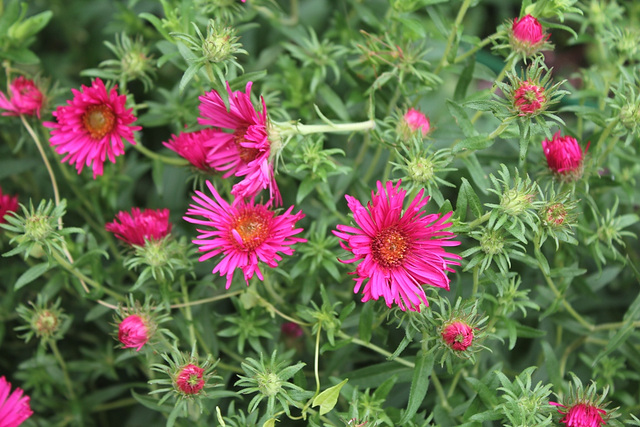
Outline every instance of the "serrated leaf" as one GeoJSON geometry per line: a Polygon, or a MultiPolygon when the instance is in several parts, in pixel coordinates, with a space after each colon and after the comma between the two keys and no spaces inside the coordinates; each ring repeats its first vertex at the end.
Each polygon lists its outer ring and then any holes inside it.
{"type": "Polygon", "coordinates": [[[322,392],[317,396],[313,399],[312,407],[320,406],[319,413],[323,415],[331,411],[335,406],[337,402],[341,388],[348,382],[348,378],[338,384],[327,389],[322,392]]]}
{"type": "Polygon", "coordinates": [[[413,417],[417,412],[425,397],[429,384],[429,380],[432,370],[434,362],[434,355],[432,351],[427,353],[423,353],[416,361],[409,395],[409,399],[406,411],[404,412],[399,424],[402,425],[406,425],[413,417]]]}
{"type": "Polygon", "coordinates": [[[17,280],[14,285],[14,289],[17,290],[25,286],[33,281],[49,270],[50,266],[51,265],[47,262],[39,264],[33,266],[23,273],[17,280]]]}

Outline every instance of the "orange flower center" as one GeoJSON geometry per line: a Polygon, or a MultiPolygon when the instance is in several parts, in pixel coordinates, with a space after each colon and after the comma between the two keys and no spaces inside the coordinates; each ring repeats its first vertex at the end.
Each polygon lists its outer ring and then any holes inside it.
{"type": "Polygon", "coordinates": [[[94,105],[89,107],[82,117],[82,120],[85,128],[93,139],[99,140],[112,131],[115,126],[115,116],[112,110],[107,105],[94,105]]]}
{"type": "Polygon", "coordinates": [[[403,262],[406,253],[409,247],[409,242],[405,234],[394,225],[382,230],[372,239],[371,248],[373,256],[377,263],[387,268],[392,268],[400,266],[403,262]]]}
{"type": "MultiPolygon", "coordinates": [[[[252,250],[259,246],[267,239],[270,230],[269,223],[269,218],[266,212],[262,212],[254,209],[244,212],[236,218],[232,225],[232,229],[236,231],[242,240],[242,245],[241,249],[246,250],[252,250]]],[[[236,242],[236,239],[231,240],[236,242]]]]}
{"type": "Polygon", "coordinates": [[[260,150],[253,148],[249,148],[242,145],[241,144],[247,141],[245,136],[247,129],[245,128],[238,128],[234,133],[234,143],[236,144],[239,151],[239,155],[242,161],[248,164],[249,163],[257,158],[260,152],[260,150]]]}

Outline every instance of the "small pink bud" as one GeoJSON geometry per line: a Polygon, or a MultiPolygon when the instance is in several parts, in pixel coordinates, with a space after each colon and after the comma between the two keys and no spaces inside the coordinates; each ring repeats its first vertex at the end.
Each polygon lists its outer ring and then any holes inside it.
{"type": "Polygon", "coordinates": [[[528,14],[519,19],[517,17],[513,22],[512,29],[513,35],[518,41],[532,45],[541,42],[544,36],[542,26],[536,18],[528,14]]]}
{"type": "Polygon", "coordinates": [[[474,337],[473,328],[467,324],[459,321],[456,321],[445,326],[442,332],[442,336],[444,340],[453,350],[464,351],[471,345],[474,337]]]}
{"type": "Polygon", "coordinates": [[[580,177],[582,173],[584,154],[576,139],[570,136],[561,136],[560,131],[554,133],[553,140],[546,140],[542,141],[543,150],[547,160],[548,165],[551,171],[562,176],[564,178],[570,180],[574,180],[580,177]]]}
{"type": "Polygon", "coordinates": [[[40,113],[44,100],[44,96],[33,80],[20,76],[13,81],[9,87],[9,99],[0,91],[0,108],[7,110],[3,115],[36,115],[40,119],[40,113]]]}
{"type": "Polygon", "coordinates": [[[545,107],[546,99],[544,86],[542,87],[532,84],[528,81],[525,81],[518,87],[514,93],[514,106],[519,112],[519,116],[533,115],[545,107]]]}
{"type": "Polygon", "coordinates": [[[606,415],[606,411],[590,404],[591,403],[579,403],[573,406],[567,408],[566,406],[554,402],[550,402],[551,405],[556,406],[561,406],[567,409],[565,412],[559,410],[560,413],[565,415],[560,421],[560,423],[564,423],[568,427],[600,427],[606,423],[601,415],[606,415]]]}
{"type": "Polygon", "coordinates": [[[199,393],[205,384],[203,377],[204,369],[192,364],[188,364],[180,370],[175,381],[178,388],[186,394],[192,395],[199,393]]]}
{"type": "Polygon", "coordinates": [[[122,321],[119,325],[119,330],[118,337],[124,348],[134,348],[138,351],[149,341],[149,330],[144,320],[139,315],[131,315],[122,320],[122,321]]]}
{"type": "Polygon", "coordinates": [[[411,108],[404,114],[404,121],[413,132],[420,130],[425,137],[429,133],[430,129],[430,124],[429,120],[423,113],[415,109],[411,108]]]}
{"type": "Polygon", "coordinates": [[[550,206],[546,209],[546,222],[551,225],[558,227],[562,225],[565,221],[567,215],[567,211],[562,203],[557,203],[550,206]]]}
{"type": "Polygon", "coordinates": [[[281,333],[288,338],[293,339],[301,337],[303,335],[303,331],[301,327],[297,324],[293,322],[284,322],[281,327],[281,333]]]}
{"type": "Polygon", "coordinates": [[[6,223],[4,216],[11,212],[16,212],[18,209],[18,201],[17,196],[11,196],[7,194],[2,194],[2,189],[0,186],[0,223],[6,223]]]}

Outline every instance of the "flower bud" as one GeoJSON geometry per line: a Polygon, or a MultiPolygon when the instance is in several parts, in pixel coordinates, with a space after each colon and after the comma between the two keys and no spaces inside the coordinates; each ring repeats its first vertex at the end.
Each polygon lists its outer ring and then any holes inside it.
{"type": "Polygon", "coordinates": [[[201,48],[205,59],[210,62],[216,63],[225,61],[232,58],[234,54],[238,52],[241,45],[237,43],[238,39],[235,28],[229,27],[225,27],[216,21],[210,20],[207,29],[207,36],[202,42],[201,48]]]}
{"type": "Polygon", "coordinates": [[[119,325],[118,337],[120,342],[123,344],[123,348],[135,348],[138,352],[147,343],[150,337],[148,325],[148,320],[146,321],[141,316],[133,314],[127,317],[122,320],[119,325]]]}
{"type": "Polygon", "coordinates": [[[280,379],[276,373],[270,372],[262,372],[257,374],[256,378],[259,389],[262,394],[268,397],[274,396],[278,394],[282,388],[283,383],[280,379]]]}
{"type": "Polygon", "coordinates": [[[17,195],[11,196],[7,194],[2,194],[2,189],[0,186],[0,223],[6,223],[6,220],[4,219],[5,215],[9,214],[9,212],[16,212],[18,208],[18,200],[17,195]]]}
{"type": "Polygon", "coordinates": [[[35,214],[27,217],[25,221],[25,236],[30,240],[37,242],[41,242],[45,241],[50,234],[54,231],[54,227],[46,216],[35,214]]]}
{"type": "Polygon", "coordinates": [[[160,209],[156,210],[150,209],[145,209],[141,211],[139,208],[132,208],[131,213],[124,211],[119,212],[116,216],[114,221],[105,225],[106,230],[112,232],[119,239],[130,245],[145,246],[145,240],[159,240],[167,236],[171,232],[172,225],[169,221],[169,209],[160,209]]]}
{"type": "Polygon", "coordinates": [[[432,180],[434,176],[434,165],[430,158],[415,158],[411,159],[407,165],[407,172],[409,179],[417,183],[424,184],[432,180]]]}
{"type": "MultiPolygon", "coordinates": [[[[418,131],[421,131],[423,136],[425,136],[429,133],[430,129],[430,124],[429,120],[421,111],[411,108],[403,115],[403,121],[400,125],[400,127],[405,129],[408,128],[412,134],[418,131]]],[[[402,132],[401,130],[400,134],[403,135],[408,132],[402,132]]]]}
{"type": "Polygon", "coordinates": [[[531,56],[540,50],[550,35],[544,32],[542,26],[536,18],[528,14],[520,18],[515,18],[511,26],[510,37],[510,43],[513,50],[517,52],[525,54],[527,56],[531,56]]]}
{"type": "Polygon", "coordinates": [[[576,139],[570,136],[561,136],[560,131],[554,133],[553,140],[546,140],[542,141],[543,150],[546,157],[549,169],[563,180],[568,181],[574,181],[580,178],[583,172],[583,168],[584,154],[576,139]]]}
{"type": "Polygon", "coordinates": [[[553,228],[561,227],[565,223],[567,216],[567,211],[563,203],[556,203],[551,205],[547,206],[543,209],[543,220],[545,225],[549,226],[553,228]]]}
{"type": "Polygon", "coordinates": [[[187,395],[196,395],[201,391],[205,384],[205,380],[203,379],[204,369],[193,364],[188,364],[180,368],[175,380],[175,386],[182,392],[187,395]]]}
{"type": "Polygon", "coordinates": [[[444,327],[441,334],[443,339],[448,346],[454,350],[459,351],[465,351],[472,344],[474,337],[473,328],[466,323],[459,321],[454,321],[444,327]]]}
{"type": "Polygon", "coordinates": [[[27,79],[23,76],[19,76],[9,85],[9,99],[0,91],[0,108],[7,110],[3,115],[9,115],[13,116],[22,115],[35,115],[40,119],[40,112],[44,102],[44,97],[41,91],[33,80],[27,79]]]}
{"type": "Polygon", "coordinates": [[[32,327],[38,337],[48,338],[52,336],[57,332],[60,325],[60,321],[57,313],[55,311],[45,310],[40,311],[36,311],[36,312],[32,319],[32,327]]]}
{"type": "Polygon", "coordinates": [[[303,331],[301,327],[297,323],[291,322],[284,322],[281,327],[281,333],[286,337],[290,339],[295,339],[300,337],[303,335],[303,331]]]}
{"type": "Polygon", "coordinates": [[[629,103],[621,107],[619,115],[620,121],[628,130],[633,131],[635,130],[640,122],[640,105],[629,103]]]}
{"type": "Polygon", "coordinates": [[[53,304],[48,303],[41,295],[38,295],[36,303],[30,302],[31,308],[21,305],[17,307],[16,311],[20,317],[26,322],[15,329],[26,331],[21,337],[28,343],[34,335],[41,340],[41,344],[44,345],[48,342],[62,339],[64,333],[70,324],[71,319],[60,307],[61,300],[59,299],[53,304]]]}
{"type": "Polygon", "coordinates": [[[177,135],[172,135],[168,142],[162,144],[190,162],[196,168],[205,172],[210,173],[215,170],[207,163],[207,153],[209,150],[204,144],[213,139],[219,133],[213,128],[207,128],[193,132],[183,132],[177,135]]]}
{"type": "Polygon", "coordinates": [[[489,255],[496,255],[502,252],[505,242],[504,238],[499,231],[493,230],[487,230],[482,236],[479,243],[481,248],[483,252],[489,255]]]}
{"type": "MultiPolygon", "coordinates": [[[[575,405],[567,408],[566,412],[564,412],[565,417],[560,420],[560,423],[564,423],[568,427],[600,427],[605,424],[605,422],[602,415],[606,414],[606,411],[588,403],[579,403],[575,405]]],[[[555,404],[558,406],[564,406],[562,405],[555,404]]],[[[560,409],[559,413],[563,413],[560,409]]]]}
{"type": "Polygon", "coordinates": [[[535,115],[546,108],[546,102],[547,100],[544,87],[539,86],[528,81],[526,81],[521,83],[519,87],[515,91],[513,97],[514,108],[519,112],[519,116],[535,115]]]}

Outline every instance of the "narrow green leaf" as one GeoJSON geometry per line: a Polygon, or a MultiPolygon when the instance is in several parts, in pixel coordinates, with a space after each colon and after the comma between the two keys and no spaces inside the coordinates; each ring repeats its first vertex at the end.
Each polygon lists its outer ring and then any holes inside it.
{"type": "Polygon", "coordinates": [[[195,75],[201,68],[203,66],[200,64],[191,64],[184,73],[179,85],[179,91],[182,93],[184,89],[187,84],[195,75]]]}
{"type": "Polygon", "coordinates": [[[449,112],[456,122],[466,137],[472,137],[478,135],[478,133],[471,122],[465,110],[457,103],[450,100],[446,100],[446,104],[449,112]]]}
{"type": "Polygon", "coordinates": [[[476,59],[472,56],[463,70],[460,76],[454,92],[454,101],[460,101],[466,98],[466,94],[469,86],[473,78],[473,75],[475,68],[476,59]]]}
{"type": "Polygon", "coordinates": [[[17,290],[23,287],[38,278],[47,271],[50,267],[49,262],[38,264],[33,266],[23,273],[14,284],[14,289],[17,290]]]}
{"type": "Polygon", "coordinates": [[[300,204],[311,192],[315,187],[316,184],[311,175],[307,175],[302,181],[299,187],[298,186],[298,191],[296,197],[296,204],[300,204]]]}
{"type": "Polygon", "coordinates": [[[340,383],[327,389],[322,392],[313,400],[312,407],[320,406],[319,413],[320,411],[320,415],[326,414],[334,408],[337,402],[341,388],[348,382],[347,378],[340,383]]]}
{"type": "Polygon", "coordinates": [[[429,381],[434,362],[434,355],[432,351],[428,353],[423,353],[416,361],[410,390],[408,406],[401,419],[398,425],[406,425],[413,417],[417,412],[425,397],[429,385],[429,381]]]}
{"type": "Polygon", "coordinates": [[[563,384],[558,361],[556,355],[548,341],[541,341],[542,348],[544,355],[545,364],[548,376],[551,381],[557,389],[561,389],[563,384]]]}
{"type": "Polygon", "coordinates": [[[466,138],[455,144],[452,150],[453,154],[459,153],[463,151],[470,150],[475,151],[484,149],[489,147],[494,144],[495,140],[488,137],[488,135],[477,135],[466,138]]]}
{"type": "Polygon", "coordinates": [[[374,317],[373,304],[363,304],[362,309],[359,320],[359,335],[360,339],[367,343],[370,342],[372,331],[374,317]]]}
{"type": "Polygon", "coordinates": [[[482,206],[480,200],[470,183],[464,178],[462,178],[462,183],[460,187],[459,193],[464,193],[469,206],[473,215],[477,218],[482,217],[482,206]]]}
{"type": "Polygon", "coordinates": [[[350,118],[346,107],[340,98],[330,87],[325,84],[321,84],[318,89],[318,93],[320,96],[340,119],[349,122],[350,118]]]}

